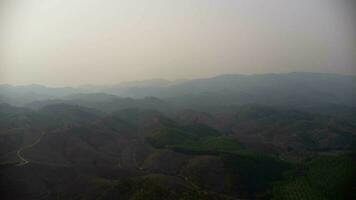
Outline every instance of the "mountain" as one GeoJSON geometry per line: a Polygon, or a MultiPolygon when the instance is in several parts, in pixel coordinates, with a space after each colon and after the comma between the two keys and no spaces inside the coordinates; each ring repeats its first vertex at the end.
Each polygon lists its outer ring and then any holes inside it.
{"type": "Polygon", "coordinates": [[[50,88],[36,85],[32,86],[14,86],[2,85],[0,88],[1,93],[0,98],[0,102],[7,103],[14,105],[22,105],[27,104],[31,107],[38,107],[59,102],[98,108],[106,112],[118,109],[132,107],[159,109],[159,104],[164,106],[159,110],[177,110],[193,108],[203,110],[211,110],[211,108],[232,105],[259,104],[277,106],[291,107],[305,111],[326,112],[333,114],[356,108],[354,96],[355,96],[356,86],[355,76],[345,75],[313,73],[288,73],[282,74],[240,75],[225,75],[209,78],[170,82],[163,80],[155,80],[124,83],[112,86],[90,86],[79,88],[50,88]],[[104,102],[108,105],[97,105],[104,102]]]}
{"type": "Polygon", "coordinates": [[[22,106],[27,103],[34,101],[51,99],[60,98],[72,94],[84,92],[84,90],[76,88],[67,87],[57,88],[53,88],[40,85],[15,86],[7,85],[0,85],[0,103],[6,103],[17,106],[22,106]]]}
{"type": "Polygon", "coordinates": [[[49,88],[41,86],[1,86],[0,121],[0,191],[2,199],[22,200],[39,199],[121,199],[125,200],[160,199],[222,199],[257,199],[262,200],[277,199],[354,199],[356,132],[356,108],[353,101],[354,77],[330,74],[300,73],[284,74],[244,75],[229,75],[173,83],[160,80],[122,84],[118,90],[104,86],[95,88],[95,92],[90,89],[62,88],[49,88]],[[127,96],[116,96],[118,92],[127,96]]]}
{"type": "Polygon", "coordinates": [[[61,104],[76,105],[96,109],[104,112],[108,112],[108,113],[130,108],[153,109],[164,112],[169,112],[173,110],[172,106],[169,102],[153,97],[146,97],[142,99],[123,98],[113,95],[102,93],[91,93],[89,94],[75,94],[66,96],[61,99],[57,99],[36,101],[31,102],[25,105],[25,107],[36,109],[49,105],[57,104],[61,104]]]}
{"type": "Polygon", "coordinates": [[[96,93],[101,92],[118,95],[118,96],[133,97],[135,96],[135,90],[138,89],[140,90],[145,89],[149,90],[155,88],[160,88],[169,86],[176,85],[186,82],[188,80],[182,79],[177,80],[173,81],[169,81],[164,79],[150,79],[152,80],[132,81],[122,82],[118,84],[109,86],[101,85],[103,86],[89,85],[81,86],[78,88],[84,89],[91,92],[92,93],[96,93]]]}
{"type": "Polygon", "coordinates": [[[356,88],[355,76],[347,76],[331,74],[297,73],[291,73],[289,74],[275,74],[253,75],[225,75],[207,79],[194,80],[175,86],[168,87],[164,90],[159,90],[151,92],[151,95],[169,99],[173,102],[180,105],[185,105],[196,108],[226,105],[259,104],[282,106],[313,106],[323,104],[334,104],[351,106],[355,106],[353,94],[356,88]]]}
{"type": "Polygon", "coordinates": [[[92,109],[76,106],[62,104],[46,106],[37,111],[18,107],[14,107],[6,104],[0,104],[0,142],[1,146],[0,155],[0,161],[9,161],[16,160],[16,151],[22,147],[30,145],[36,141],[40,137],[42,133],[56,129],[65,129],[72,126],[76,126],[91,123],[103,116],[103,113],[92,109]]]}
{"type": "Polygon", "coordinates": [[[328,115],[312,114],[289,108],[274,107],[262,105],[245,105],[241,106],[233,106],[209,113],[196,111],[183,111],[177,115],[177,120],[188,123],[191,122],[208,125],[232,137],[237,139],[243,144],[257,150],[261,150],[267,152],[274,152],[282,155],[287,154],[293,157],[293,153],[299,153],[307,151],[316,151],[335,150],[344,148],[348,149],[352,149],[356,147],[356,137],[354,133],[356,130],[356,118],[352,117],[347,119],[328,115]]]}
{"type": "Polygon", "coordinates": [[[180,105],[201,106],[199,107],[216,105],[256,103],[272,105],[284,105],[303,106],[319,104],[337,104],[354,105],[353,94],[356,88],[355,76],[333,74],[311,73],[288,73],[284,74],[271,74],[249,75],[223,75],[210,78],[189,80],[173,84],[167,82],[159,84],[154,83],[163,81],[142,82],[129,84],[124,84],[101,89],[106,93],[110,93],[122,96],[136,98],[143,98],[147,96],[152,96],[160,98],[167,99],[180,105]],[[121,91],[115,93],[115,88],[121,91]]]}

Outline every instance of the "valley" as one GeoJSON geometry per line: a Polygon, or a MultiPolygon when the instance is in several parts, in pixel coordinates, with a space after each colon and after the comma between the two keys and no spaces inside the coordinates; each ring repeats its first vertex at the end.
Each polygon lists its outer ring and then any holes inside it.
{"type": "MultiPolygon", "coordinates": [[[[213,103],[207,107],[195,107],[196,104],[179,104],[174,100],[152,97],[141,99],[123,99],[112,94],[97,93],[72,95],[55,100],[35,101],[21,106],[12,105],[7,102],[0,104],[0,161],[1,189],[4,199],[137,199],[212,199],[216,200],[237,199],[269,199],[273,200],[286,199],[352,199],[355,176],[355,168],[356,122],[354,113],[345,111],[355,109],[351,105],[337,106],[329,103],[320,113],[319,104],[310,103],[308,111],[287,101],[282,107],[274,104],[247,104],[241,103],[221,105],[213,103]]],[[[198,101],[192,95],[191,102],[198,101]]]]}

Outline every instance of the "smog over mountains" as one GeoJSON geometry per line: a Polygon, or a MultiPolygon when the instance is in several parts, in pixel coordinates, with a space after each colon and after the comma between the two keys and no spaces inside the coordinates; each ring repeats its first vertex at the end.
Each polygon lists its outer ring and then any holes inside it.
{"type": "Polygon", "coordinates": [[[118,1],[110,0],[68,1],[2,0],[0,4],[0,102],[0,198],[7,200],[61,199],[104,200],[230,200],[234,199],[283,200],[333,200],[356,199],[356,95],[354,2],[347,0],[302,0],[294,2],[281,0],[265,1],[256,0],[244,1],[183,0],[177,1],[152,0],[118,1]]]}

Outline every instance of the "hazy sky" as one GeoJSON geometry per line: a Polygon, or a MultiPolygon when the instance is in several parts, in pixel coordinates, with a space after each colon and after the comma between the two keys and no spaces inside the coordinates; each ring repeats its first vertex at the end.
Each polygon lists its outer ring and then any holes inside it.
{"type": "Polygon", "coordinates": [[[158,78],[172,79],[205,77],[229,73],[274,73],[296,71],[311,71],[350,74],[355,74],[355,56],[356,32],[353,0],[0,0],[0,83],[21,84],[73,85],[86,84],[111,84],[125,81],[158,78]]]}

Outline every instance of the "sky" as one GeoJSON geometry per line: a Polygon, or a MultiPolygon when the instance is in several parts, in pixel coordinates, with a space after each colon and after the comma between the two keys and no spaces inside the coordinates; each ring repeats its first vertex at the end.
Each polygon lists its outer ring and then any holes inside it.
{"type": "Polygon", "coordinates": [[[0,0],[0,83],[19,85],[28,84],[42,84],[54,86],[70,86],[88,84],[112,84],[127,81],[161,78],[170,80],[209,77],[222,74],[245,74],[282,73],[298,71],[349,74],[356,74],[356,29],[354,12],[356,8],[352,0],[185,0],[6,0],[0,0]]]}

